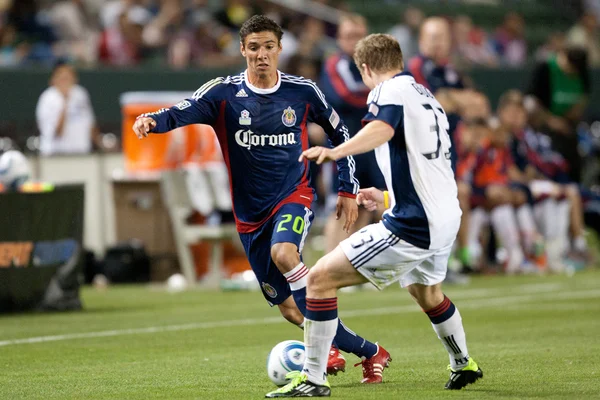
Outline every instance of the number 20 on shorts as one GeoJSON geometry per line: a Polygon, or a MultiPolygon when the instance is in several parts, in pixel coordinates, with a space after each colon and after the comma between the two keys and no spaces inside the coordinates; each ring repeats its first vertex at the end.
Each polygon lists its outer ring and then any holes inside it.
{"type": "MultiPolygon", "coordinates": [[[[293,217],[292,214],[284,214],[282,219],[279,223],[277,228],[277,232],[286,231],[289,229],[285,225],[289,226],[289,221],[290,223],[293,217]]],[[[293,231],[298,234],[302,234],[304,229],[304,218],[298,215],[294,220],[292,227],[293,231]]]]}

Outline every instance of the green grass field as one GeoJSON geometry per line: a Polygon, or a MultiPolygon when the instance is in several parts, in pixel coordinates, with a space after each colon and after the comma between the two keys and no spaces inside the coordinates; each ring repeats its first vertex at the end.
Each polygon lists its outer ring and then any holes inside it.
{"type": "MultiPolygon", "coordinates": [[[[121,286],[102,292],[89,288],[83,289],[85,311],[72,313],[11,315],[0,317],[0,399],[258,399],[274,388],[265,373],[265,358],[273,345],[285,339],[302,339],[302,332],[280,318],[276,309],[269,309],[258,292],[237,292],[224,293],[193,291],[171,294],[155,287],[121,286]]],[[[542,398],[585,399],[600,397],[600,270],[581,272],[573,277],[479,277],[466,287],[446,287],[446,293],[460,309],[467,332],[470,353],[479,363],[484,372],[484,379],[460,392],[447,392],[442,389],[447,377],[447,355],[432,330],[427,318],[411,301],[407,293],[394,287],[380,293],[368,290],[340,294],[340,311],[347,325],[364,336],[382,343],[393,355],[393,363],[384,376],[384,384],[373,386],[360,385],[361,369],[351,367],[357,358],[348,354],[347,372],[331,379],[334,399],[418,399],[459,398],[463,399],[542,398]]]]}

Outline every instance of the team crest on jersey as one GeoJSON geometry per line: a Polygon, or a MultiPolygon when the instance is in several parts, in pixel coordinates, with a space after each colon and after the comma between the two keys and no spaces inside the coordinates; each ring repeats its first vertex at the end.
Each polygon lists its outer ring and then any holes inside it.
{"type": "Polygon", "coordinates": [[[282,118],[282,122],[286,127],[290,127],[295,125],[297,119],[296,118],[295,110],[290,107],[292,106],[288,106],[288,108],[283,111],[282,118]]]}
{"type": "Polygon", "coordinates": [[[277,296],[277,292],[270,284],[263,282],[262,283],[262,287],[264,291],[269,297],[274,298],[277,296]]]}
{"type": "Polygon", "coordinates": [[[251,120],[249,111],[245,110],[243,110],[240,115],[239,122],[240,125],[249,125],[251,124],[251,120]]]}

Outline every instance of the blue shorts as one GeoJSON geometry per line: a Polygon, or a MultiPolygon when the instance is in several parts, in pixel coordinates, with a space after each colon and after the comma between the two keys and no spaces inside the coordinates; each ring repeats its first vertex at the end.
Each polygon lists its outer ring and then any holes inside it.
{"type": "Polygon", "coordinates": [[[298,251],[301,252],[314,216],[310,209],[299,204],[291,203],[284,205],[267,221],[255,231],[247,233],[240,233],[240,237],[252,269],[255,274],[265,298],[271,306],[281,304],[292,294],[286,279],[271,259],[271,247],[277,243],[293,243],[298,247],[298,251]]]}

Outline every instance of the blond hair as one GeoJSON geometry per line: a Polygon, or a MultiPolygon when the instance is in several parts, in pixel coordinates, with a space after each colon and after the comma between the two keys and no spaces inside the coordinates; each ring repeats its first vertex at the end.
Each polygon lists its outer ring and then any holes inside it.
{"type": "Polygon", "coordinates": [[[395,70],[402,70],[404,66],[402,52],[398,41],[392,36],[388,34],[372,34],[360,40],[357,44],[354,55],[354,60],[357,66],[362,70],[362,64],[368,65],[371,70],[377,73],[383,73],[395,70]]]}

